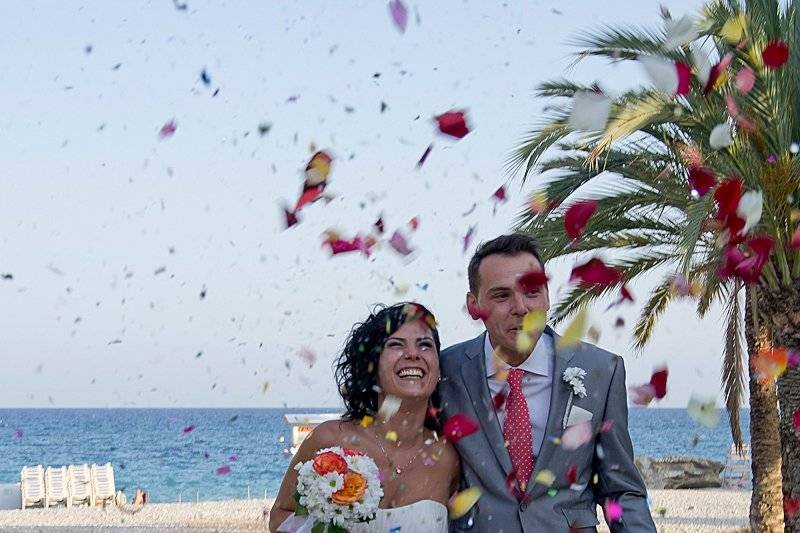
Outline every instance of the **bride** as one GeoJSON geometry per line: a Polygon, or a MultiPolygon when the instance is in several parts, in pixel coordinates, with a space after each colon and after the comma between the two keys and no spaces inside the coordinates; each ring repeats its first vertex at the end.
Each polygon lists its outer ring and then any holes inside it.
{"type": "Polygon", "coordinates": [[[335,446],[351,448],[372,457],[380,470],[384,494],[375,520],[351,528],[349,533],[401,531],[405,533],[422,532],[447,532],[447,501],[459,485],[459,460],[454,448],[439,436],[437,384],[439,380],[439,337],[434,316],[424,306],[414,303],[400,303],[389,307],[377,306],[364,322],[355,325],[336,364],[335,375],[346,411],[341,420],[322,423],[304,440],[289,466],[270,514],[270,531],[279,533],[281,524],[294,513],[297,481],[296,463],[311,460],[319,449],[335,446]]]}

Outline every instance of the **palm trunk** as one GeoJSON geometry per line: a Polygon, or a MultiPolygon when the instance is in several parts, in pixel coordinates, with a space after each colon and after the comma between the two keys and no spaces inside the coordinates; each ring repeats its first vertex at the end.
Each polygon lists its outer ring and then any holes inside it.
{"type": "Polygon", "coordinates": [[[758,380],[753,363],[753,355],[769,345],[771,337],[765,321],[759,316],[758,311],[763,311],[757,296],[757,289],[751,287],[748,291],[745,322],[745,334],[749,356],[748,360],[750,405],[751,465],[753,478],[750,511],[750,523],[752,531],[756,533],[780,533],[784,532],[781,469],[781,452],[776,390],[775,384],[771,382],[762,383],[758,380]]]}
{"type": "MultiPolygon", "coordinates": [[[[784,500],[800,498],[800,440],[793,421],[793,416],[800,408],[800,368],[790,366],[777,381],[777,394],[779,410],[782,457],[782,483],[784,500]]],[[[761,315],[769,320],[773,346],[794,349],[800,348],[800,284],[796,281],[789,287],[783,287],[778,291],[760,290],[758,303],[761,315]]],[[[800,530],[800,515],[785,518],[786,531],[796,532],[800,530]]]]}

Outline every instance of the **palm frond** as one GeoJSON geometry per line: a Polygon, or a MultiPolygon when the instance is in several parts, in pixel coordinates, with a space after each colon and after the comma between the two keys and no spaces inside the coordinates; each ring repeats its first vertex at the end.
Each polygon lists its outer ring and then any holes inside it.
{"type": "Polygon", "coordinates": [[[741,282],[733,283],[728,295],[728,300],[726,306],[726,331],[722,370],[722,378],[726,407],[729,414],[730,428],[734,443],[740,454],[743,449],[743,442],[740,421],[740,412],[745,380],[744,354],[742,344],[742,314],[739,299],[739,295],[742,288],[741,282]]]}

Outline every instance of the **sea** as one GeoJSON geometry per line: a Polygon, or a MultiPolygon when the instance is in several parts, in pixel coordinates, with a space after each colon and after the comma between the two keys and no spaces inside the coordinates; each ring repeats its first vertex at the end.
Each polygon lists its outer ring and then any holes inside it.
{"type": "MultiPolygon", "coordinates": [[[[243,409],[227,408],[168,408],[158,409],[110,408],[106,409],[0,409],[0,483],[19,482],[22,465],[62,466],[72,464],[111,463],[114,467],[116,486],[130,497],[137,488],[143,488],[152,502],[201,501],[274,497],[290,460],[291,429],[284,419],[284,414],[332,412],[331,408],[247,408],[243,409]]],[[[724,462],[731,444],[727,413],[722,409],[720,425],[713,428],[700,426],[689,417],[685,409],[653,408],[630,408],[629,427],[635,454],[656,457],[687,455],[708,458],[724,462]]],[[[742,410],[742,427],[745,440],[749,443],[749,410],[742,410]]]]}

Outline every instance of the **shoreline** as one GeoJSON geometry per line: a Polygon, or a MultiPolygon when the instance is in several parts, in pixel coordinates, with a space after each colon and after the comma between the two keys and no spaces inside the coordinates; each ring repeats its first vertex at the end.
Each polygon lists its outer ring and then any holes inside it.
{"type": "MultiPolygon", "coordinates": [[[[134,512],[132,506],[97,508],[82,507],[14,510],[0,511],[0,527],[4,531],[85,531],[88,526],[94,530],[117,531],[146,528],[151,531],[268,531],[268,511],[274,499],[208,501],[175,503],[151,503],[134,512]]],[[[744,531],[748,525],[750,491],[721,489],[684,489],[680,490],[650,490],[650,496],[652,513],[659,532],[673,533],[696,532],[720,532],[730,533],[744,531]]],[[[599,532],[609,532],[602,518],[602,512],[598,510],[599,532]]]]}

